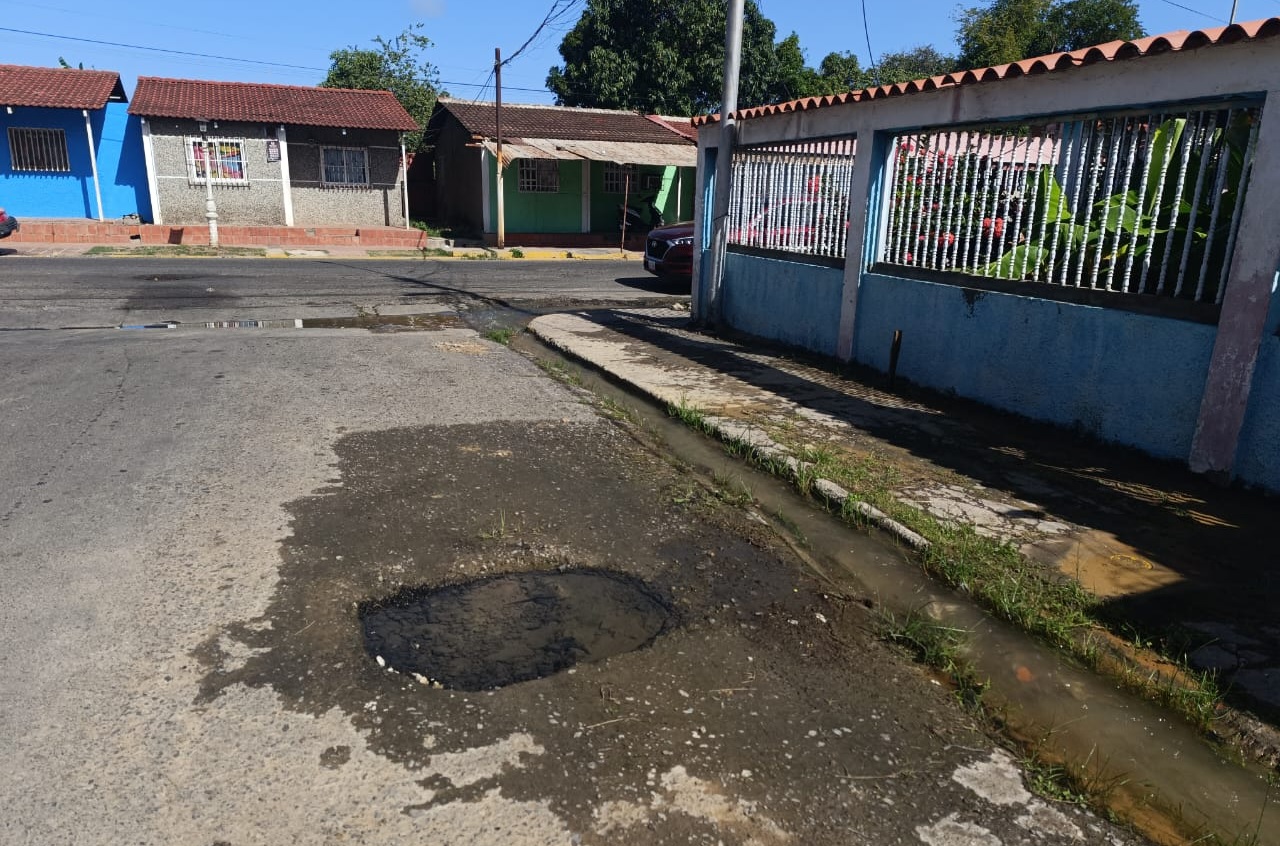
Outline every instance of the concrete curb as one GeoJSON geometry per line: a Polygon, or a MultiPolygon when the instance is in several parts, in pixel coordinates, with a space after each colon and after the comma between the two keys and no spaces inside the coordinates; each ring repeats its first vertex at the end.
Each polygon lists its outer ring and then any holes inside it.
{"type": "MultiPolygon", "coordinates": [[[[739,420],[706,415],[703,419],[709,433],[723,442],[744,449],[755,464],[779,463],[787,467],[792,482],[814,465],[798,459],[757,427],[739,420]]],[[[829,506],[842,510],[849,501],[854,510],[873,525],[915,550],[923,552],[932,546],[928,540],[867,502],[853,499],[849,491],[832,481],[819,477],[812,482],[813,491],[829,506]]],[[[534,319],[528,326],[530,332],[546,343],[572,359],[614,378],[663,406],[672,404],[671,398],[632,379],[606,363],[597,363],[584,357],[555,332],[542,330],[538,325],[540,319],[534,319]]]]}
{"type": "Polygon", "coordinates": [[[262,250],[263,255],[196,255],[177,253],[147,253],[145,247],[130,247],[111,244],[22,244],[4,249],[0,253],[22,258],[62,257],[193,259],[218,258],[320,259],[377,260],[387,261],[428,259],[442,261],[598,261],[639,262],[643,255],[638,252],[619,253],[611,249],[597,254],[568,249],[537,249],[507,248],[501,251],[476,248],[452,248],[452,256],[424,255],[420,251],[409,248],[365,248],[344,250],[319,247],[289,248],[276,245],[236,245],[237,249],[262,250]],[[107,248],[112,251],[88,255],[93,248],[107,248]],[[521,249],[522,256],[511,255],[512,249],[521,249]]]}

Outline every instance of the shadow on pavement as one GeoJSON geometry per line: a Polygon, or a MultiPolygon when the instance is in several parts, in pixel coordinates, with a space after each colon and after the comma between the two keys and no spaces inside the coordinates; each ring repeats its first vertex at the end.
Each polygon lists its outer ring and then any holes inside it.
{"type": "Polygon", "coordinates": [[[1186,638],[1182,648],[1208,650],[1229,703],[1280,720],[1280,562],[1273,530],[1280,507],[1278,498],[1237,488],[1222,488],[1174,463],[1154,459],[1130,449],[1101,443],[1073,432],[902,383],[888,390],[884,374],[860,368],[840,368],[753,340],[736,343],[680,330],[684,316],[659,322],[646,315],[609,310],[590,313],[589,318],[630,339],[654,346],[657,356],[712,369],[846,423],[887,445],[911,466],[912,460],[956,473],[989,489],[1038,505],[1055,516],[1088,530],[1047,551],[1073,576],[1071,561],[1093,537],[1093,578],[1106,582],[1106,568],[1151,570],[1155,564],[1176,574],[1174,583],[1128,591],[1102,591],[1102,615],[1113,627],[1186,638]],[[1127,546],[1139,555],[1121,553],[1127,546]]]}

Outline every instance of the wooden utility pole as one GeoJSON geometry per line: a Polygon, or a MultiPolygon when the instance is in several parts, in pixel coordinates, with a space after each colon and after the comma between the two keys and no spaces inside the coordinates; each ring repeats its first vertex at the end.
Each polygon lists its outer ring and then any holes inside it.
{"type": "Polygon", "coordinates": [[[495,84],[495,113],[497,176],[496,180],[497,194],[497,222],[496,226],[497,236],[497,247],[500,249],[505,247],[504,191],[503,173],[504,167],[502,154],[501,93],[501,69],[502,65],[500,48],[495,48],[495,62],[494,66],[495,84]]]}

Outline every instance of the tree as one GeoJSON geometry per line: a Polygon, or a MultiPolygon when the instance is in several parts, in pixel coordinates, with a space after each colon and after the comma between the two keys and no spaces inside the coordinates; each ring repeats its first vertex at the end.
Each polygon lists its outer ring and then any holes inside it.
{"type": "Polygon", "coordinates": [[[865,88],[871,84],[871,75],[861,68],[858,57],[850,52],[838,53],[833,51],[823,58],[818,69],[818,73],[824,84],[824,93],[829,94],[865,88]]]}
{"type": "MultiPolygon", "coordinates": [[[[353,46],[330,53],[331,65],[322,87],[391,91],[409,114],[421,126],[426,126],[438,93],[438,70],[422,56],[433,44],[420,30],[423,24],[417,22],[392,39],[374,38],[375,49],[366,49],[353,46]]],[[[422,129],[405,134],[406,149],[417,151],[423,135],[422,129]]]]}
{"type": "Polygon", "coordinates": [[[960,12],[958,40],[961,50],[959,60],[962,67],[971,68],[1002,64],[1049,53],[1074,50],[1100,43],[1141,37],[1144,32],[1138,20],[1138,10],[1134,0],[993,0],[987,7],[970,7],[960,12]]]}
{"type": "MultiPolygon", "coordinates": [[[[727,8],[723,0],[587,0],[582,16],[559,45],[563,64],[550,69],[546,83],[560,105],[625,109],[684,116],[717,111],[722,97],[723,53],[727,8]]],[[[739,105],[744,107],[791,98],[794,89],[806,86],[811,78],[803,72],[803,56],[796,36],[792,36],[775,46],[776,25],[762,15],[754,0],[745,0],[739,105]],[[778,64],[778,46],[782,47],[785,68],[778,64]]]]}
{"type": "Polygon", "coordinates": [[[933,46],[921,45],[906,51],[884,54],[877,69],[878,83],[882,85],[888,85],[950,73],[958,68],[958,63],[955,57],[941,54],[933,46]]]}
{"type": "Polygon", "coordinates": [[[775,45],[775,81],[769,92],[769,100],[784,101],[830,93],[827,89],[826,81],[820,77],[819,73],[806,64],[804,53],[800,46],[798,34],[793,33],[775,45]]]}

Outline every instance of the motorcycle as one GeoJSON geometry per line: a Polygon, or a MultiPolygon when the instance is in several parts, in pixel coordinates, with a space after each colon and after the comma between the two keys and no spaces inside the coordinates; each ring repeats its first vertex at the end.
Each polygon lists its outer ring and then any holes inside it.
{"type": "Polygon", "coordinates": [[[647,222],[641,210],[631,205],[618,205],[618,226],[620,231],[645,231],[663,226],[665,222],[661,209],[657,206],[655,197],[646,201],[647,222]]]}

